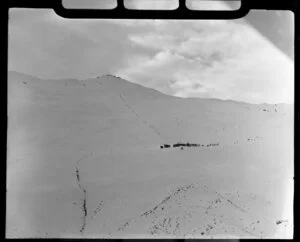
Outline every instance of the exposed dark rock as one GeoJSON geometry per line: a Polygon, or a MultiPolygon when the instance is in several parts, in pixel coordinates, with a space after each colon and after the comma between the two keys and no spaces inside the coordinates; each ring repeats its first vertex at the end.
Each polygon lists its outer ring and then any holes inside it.
{"type": "MultiPolygon", "coordinates": [[[[178,143],[172,145],[164,144],[163,148],[168,148],[172,147],[174,148],[179,147],[183,148],[181,147],[202,147],[206,146],[202,144],[203,145],[199,144],[193,143],[186,142],[188,143],[182,143],[178,142],[178,143]]],[[[214,143],[210,144],[207,144],[206,147],[217,146],[220,144],[218,143],[214,143]]],[[[162,146],[161,147],[162,149],[162,146]]]]}
{"type": "Polygon", "coordinates": [[[277,220],[276,223],[278,225],[284,222],[289,222],[286,220],[277,220]]]}

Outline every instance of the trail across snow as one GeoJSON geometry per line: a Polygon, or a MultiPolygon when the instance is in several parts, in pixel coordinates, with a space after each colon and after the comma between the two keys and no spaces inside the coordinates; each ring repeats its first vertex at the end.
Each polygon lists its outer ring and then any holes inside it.
{"type": "Polygon", "coordinates": [[[43,80],[17,72],[9,72],[8,89],[8,127],[6,237],[85,238],[283,238],[292,238],[293,231],[293,106],[284,104],[272,105],[256,105],[211,99],[185,99],[168,96],[112,76],[105,76],[80,82],[76,80],[43,80]],[[172,147],[176,143],[200,145],[180,147],[172,147]],[[168,143],[170,147],[160,148],[168,143]]]}

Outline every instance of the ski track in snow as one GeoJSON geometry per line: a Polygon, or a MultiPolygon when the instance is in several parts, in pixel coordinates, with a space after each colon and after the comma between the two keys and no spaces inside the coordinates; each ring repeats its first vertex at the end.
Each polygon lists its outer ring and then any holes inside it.
{"type": "MultiPolygon", "coordinates": [[[[209,189],[205,184],[193,183],[190,181],[199,181],[195,177],[190,180],[187,185],[178,186],[173,190],[158,198],[155,193],[151,199],[151,204],[146,210],[144,207],[138,212],[134,211],[130,213],[123,214],[120,220],[115,214],[111,214],[113,218],[110,217],[110,211],[114,211],[111,206],[109,198],[104,196],[97,200],[93,200],[91,195],[94,191],[85,182],[85,177],[90,175],[88,173],[83,174],[84,163],[89,157],[93,156],[93,152],[98,152],[95,150],[91,152],[82,156],[78,156],[78,160],[72,158],[71,161],[76,163],[74,168],[73,162],[71,167],[73,174],[75,169],[75,179],[72,176],[70,180],[74,187],[80,191],[80,208],[82,212],[82,218],[78,219],[78,224],[75,228],[77,236],[89,236],[89,232],[94,228],[90,225],[95,225],[95,230],[97,230],[97,222],[105,224],[111,222],[114,226],[107,228],[111,231],[102,231],[105,236],[112,237],[120,235],[133,234],[143,234],[151,236],[170,236],[174,238],[217,236],[221,234],[228,235],[234,234],[247,237],[256,238],[264,237],[268,233],[263,230],[270,225],[284,229],[289,226],[291,226],[291,222],[285,218],[277,218],[272,220],[265,216],[267,213],[258,218],[259,214],[251,213],[250,206],[256,206],[253,211],[257,212],[265,205],[263,200],[256,202],[259,198],[253,197],[245,191],[243,193],[244,196],[242,200],[237,196],[233,194],[229,194],[213,189],[209,189]],[[92,203],[94,207],[88,207],[92,203]],[[106,215],[101,217],[102,212],[106,215]],[[76,188],[74,181],[76,179],[76,188]]],[[[17,104],[13,104],[21,110],[21,107],[16,105],[24,105],[28,101],[28,109],[22,109],[32,112],[33,116],[36,115],[36,119],[30,119],[28,114],[24,113],[20,117],[16,115],[13,119],[22,119],[24,116],[24,126],[20,126],[20,130],[36,131],[41,127],[49,128],[49,136],[43,138],[44,132],[34,132],[24,139],[17,137],[13,147],[14,149],[24,145],[24,150],[20,151],[14,159],[15,163],[9,161],[10,170],[13,170],[12,165],[21,165],[26,162],[27,157],[33,156],[38,153],[38,148],[42,148],[48,151],[63,150],[65,142],[70,144],[70,150],[77,148],[72,142],[73,133],[77,131],[77,111],[79,111],[79,118],[86,117],[79,122],[96,126],[95,117],[100,118],[106,115],[102,110],[107,111],[110,115],[110,106],[105,104],[103,110],[97,94],[93,98],[93,93],[88,92],[80,98],[74,97],[68,93],[64,93],[56,94],[46,87],[42,86],[38,86],[38,83],[33,82],[36,87],[30,87],[31,82],[24,77],[23,88],[19,93],[15,93],[14,100],[17,104]],[[48,107],[56,107],[51,111],[65,111],[59,108],[62,103],[64,108],[72,113],[65,119],[59,119],[53,115],[54,119],[49,116],[49,127],[45,124],[48,124],[42,117],[42,112],[49,112],[48,107]],[[54,106],[46,102],[48,99],[41,99],[46,103],[39,103],[35,96],[39,88],[43,95],[51,96],[50,100],[54,106]],[[62,128],[65,126],[66,130],[52,135],[51,131],[58,127],[62,128]],[[30,95],[34,98],[27,100],[28,97],[19,98],[25,91],[34,95],[30,95]],[[80,104],[80,109],[70,108],[69,103],[74,103],[75,99],[76,104],[80,104]],[[93,114],[93,117],[84,116],[87,114],[82,109],[88,107],[89,112],[93,114]],[[34,110],[37,103],[45,105],[36,107],[42,109],[34,110]],[[56,102],[56,97],[60,99],[60,95],[66,98],[56,102]],[[83,100],[87,103],[83,103],[77,100],[83,100]],[[97,108],[94,109],[94,103],[97,108]],[[37,128],[36,124],[40,125],[37,128]],[[65,125],[60,127],[60,124],[65,125]],[[42,142],[40,139],[42,136],[42,142]]],[[[241,123],[247,120],[242,118],[246,113],[236,113],[237,120],[232,118],[226,118],[226,112],[224,112],[224,120],[220,126],[214,126],[219,124],[213,119],[223,119],[222,115],[218,109],[214,110],[212,109],[217,106],[211,105],[207,102],[208,107],[212,113],[212,119],[201,118],[195,115],[195,124],[192,122],[187,124],[195,131],[196,135],[191,137],[195,139],[199,133],[200,136],[204,132],[210,139],[211,130],[213,126],[216,131],[214,132],[222,135],[226,138],[229,132],[234,132],[238,133],[237,129],[230,129],[228,123],[238,124],[239,129],[244,126],[246,130],[249,127],[241,123]],[[199,127],[204,124],[206,128],[199,127]]],[[[154,126],[150,121],[145,119],[130,103],[140,100],[130,99],[132,93],[123,93],[123,89],[120,93],[113,92],[113,97],[117,98],[119,106],[127,112],[130,120],[135,126],[137,121],[141,123],[138,128],[146,129],[152,133],[164,143],[164,134],[168,134],[163,127],[162,129],[157,119],[154,126]]],[[[228,136],[228,140],[222,144],[223,140],[218,140],[221,136],[214,136],[222,148],[226,144],[232,147],[243,148],[247,149],[252,144],[273,138],[268,136],[269,129],[266,129],[266,133],[257,128],[258,124],[254,123],[253,127],[251,125],[245,134],[232,137],[228,136]]],[[[169,107],[170,104],[175,111],[179,108],[183,113],[184,117],[191,118],[190,112],[184,113],[186,106],[182,106],[179,102],[172,105],[171,101],[166,103],[162,102],[160,113],[164,113],[169,107]]],[[[50,225],[46,232],[37,232],[40,233],[45,233],[48,237],[55,233],[59,234],[61,232],[52,232],[50,225]]],[[[275,130],[282,124],[275,123],[271,123],[273,116],[265,116],[270,118],[270,123],[275,130]]],[[[65,220],[60,221],[59,219],[51,217],[56,222],[52,222],[51,226],[55,227],[54,223],[64,223],[65,220]]],[[[198,109],[198,103],[190,104],[193,112],[198,109]]],[[[178,130],[181,124],[183,128],[186,122],[180,121],[180,123],[176,117],[178,130]]],[[[124,198],[118,194],[118,188],[114,190],[116,194],[115,200],[124,198]]],[[[267,118],[262,119],[258,111],[253,109],[256,113],[258,118],[261,118],[259,125],[267,118]]],[[[127,142],[127,137],[123,137],[120,133],[120,141],[127,142]]],[[[117,169],[109,167],[108,170],[118,174],[117,169]]],[[[170,117],[167,112],[166,116],[158,118],[165,118],[169,123],[170,117]]],[[[91,143],[97,143],[98,137],[93,137],[91,143]]],[[[81,142],[90,144],[89,137],[81,142]]],[[[270,115],[268,110],[263,110],[263,115],[270,115]]],[[[86,88],[80,88],[83,90],[88,89],[89,82],[85,83],[86,88]]],[[[116,152],[116,156],[121,162],[123,157],[118,157],[119,154],[116,152]]],[[[280,110],[276,110],[274,115],[280,115],[280,110]]],[[[165,164],[172,166],[171,159],[165,164]]],[[[237,106],[227,107],[230,109],[238,108],[238,103],[237,106]]],[[[191,163],[198,170],[198,164],[191,163]]],[[[35,231],[42,231],[42,225],[35,231]]],[[[215,146],[205,146],[215,150],[215,146]]],[[[22,219],[27,221],[27,213],[22,219]]],[[[23,229],[20,228],[15,231],[16,234],[23,229]]],[[[17,121],[12,127],[20,125],[17,121]]],[[[206,105],[206,101],[204,104],[200,104],[201,107],[206,105]]],[[[67,172],[70,176],[70,171],[68,168],[67,172]]],[[[155,171],[160,172],[160,167],[155,171]]],[[[36,179],[40,179],[40,176],[36,176],[36,179]]],[[[112,164],[118,165],[117,161],[112,164]]],[[[37,222],[34,226],[39,227],[37,222]]],[[[58,89],[60,87],[55,87],[54,90],[58,89]]],[[[108,104],[111,100],[106,100],[108,104]]],[[[265,128],[270,128],[266,124],[265,128]]],[[[108,89],[103,91],[112,91],[108,89]]],[[[154,105],[153,108],[159,108],[154,105]]],[[[22,132],[16,129],[16,132],[22,132]]],[[[274,153],[265,153],[268,155],[274,153]]],[[[24,184],[29,181],[25,180],[24,184]]],[[[84,127],[90,128],[88,125],[84,127]]],[[[190,142],[194,140],[186,140],[190,142]]],[[[116,88],[113,85],[112,89],[116,88]]],[[[181,103],[184,104],[184,99],[181,103]]],[[[110,130],[107,130],[108,135],[110,130]]],[[[262,157],[262,162],[265,160],[262,157]]],[[[53,186],[57,185],[55,182],[53,186]]],[[[126,209],[126,207],[119,209],[126,209]]],[[[39,189],[38,184],[36,187],[39,189]]],[[[51,215],[50,213],[45,216],[51,215]]],[[[209,139],[207,142],[211,142],[209,139]]],[[[40,192],[35,190],[34,192],[40,192]]],[[[17,208],[14,212],[20,208],[17,208]]],[[[12,216],[10,219],[13,220],[12,216]]]]}
{"type": "Polygon", "coordinates": [[[128,103],[120,93],[119,96],[120,98],[124,104],[128,109],[131,112],[137,117],[137,119],[151,130],[157,135],[158,135],[160,139],[163,139],[161,134],[154,125],[148,123],[148,122],[141,118],[141,117],[128,103]]]}
{"type": "Polygon", "coordinates": [[[82,185],[81,180],[80,168],[80,164],[82,161],[90,156],[92,156],[92,152],[88,154],[81,157],[76,163],[76,176],[77,184],[80,190],[82,191],[83,195],[83,201],[81,207],[81,208],[83,212],[83,219],[82,226],[80,230],[81,233],[83,233],[86,228],[86,220],[88,215],[87,204],[87,192],[86,188],[82,185]]]}

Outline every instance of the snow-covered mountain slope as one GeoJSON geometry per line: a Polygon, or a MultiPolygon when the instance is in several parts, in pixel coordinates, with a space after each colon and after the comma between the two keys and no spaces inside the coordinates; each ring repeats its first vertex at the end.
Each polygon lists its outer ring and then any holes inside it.
{"type": "Polygon", "coordinates": [[[16,72],[8,72],[8,143],[7,166],[7,237],[110,237],[114,238],[125,237],[218,238],[240,237],[251,238],[291,238],[293,222],[292,212],[293,188],[293,107],[285,104],[271,105],[257,105],[212,99],[185,99],[172,97],[110,75],[84,80],[44,80],[16,72]],[[176,142],[197,143],[199,147],[172,147],[176,142]],[[170,148],[160,148],[165,144],[170,144],[170,148]]]}

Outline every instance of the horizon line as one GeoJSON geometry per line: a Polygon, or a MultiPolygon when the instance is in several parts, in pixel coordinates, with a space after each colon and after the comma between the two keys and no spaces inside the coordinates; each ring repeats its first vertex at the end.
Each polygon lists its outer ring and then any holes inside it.
{"type": "Polygon", "coordinates": [[[38,76],[19,71],[13,70],[8,70],[7,74],[10,72],[32,77],[35,78],[42,80],[49,81],[72,80],[76,80],[79,82],[86,81],[92,79],[96,79],[100,77],[111,76],[117,78],[119,78],[132,84],[135,84],[141,86],[145,88],[151,89],[165,95],[176,98],[187,99],[194,99],[209,100],[213,100],[229,102],[234,102],[246,104],[255,105],[296,105],[293,103],[282,102],[274,103],[269,103],[265,102],[257,103],[252,103],[244,101],[231,99],[214,98],[214,97],[209,98],[201,97],[181,97],[168,94],[162,92],[156,89],[149,87],[144,86],[140,84],[126,79],[118,75],[110,73],[100,75],[93,77],[87,78],[82,80],[74,77],[70,78],[48,78],[50,79],[44,78],[38,77],[38,76]]]}

